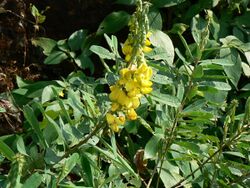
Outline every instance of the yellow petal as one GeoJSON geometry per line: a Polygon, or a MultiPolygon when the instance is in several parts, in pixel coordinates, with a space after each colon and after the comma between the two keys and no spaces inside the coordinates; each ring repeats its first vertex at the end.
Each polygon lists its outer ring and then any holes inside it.
{"type": "Polygon", "coordinates": [[[125,61],[128,62],[130,61],[131,57],[130,53],[129,55],[128,53],[125,58],[125,61]]]}
{"type": "Polygon", "coordinates": [[[115,120],[115,123],[118,125],[124,125],[125,121],[125,117],[123,116],[119,116],[121,117],[117,117],[115,120]]]}
{"type": "Polygon", "coordinates": [[[145,74],[145,79],[146,79],[150,80],[153,74],[153,71],[151,67],[148,67],[148,68],[145,74]]]}
{"type": "Polygon", "coordinates": [[[118,125],[114,123],[115,124],[110,125],[110,128],[115,132],[119,132],[119,128],[118,125]]]}
{"type": "Polygon", "coordinates": [[[111,113],[107,113],[106,115],[106,119],[109,125],[110,123],[110,125],[113,124],[115,121],[115,115],[114,117],[111,113]]]}
{"type": "Polygon", "coordinates": [[[126,73],[130,72],[129,71],[129,69],[128,68],[124,68],[119,71],[121,77],[125,77],[126,73]]]}
{"type": "Polygon", "coordinates": [[[141,86],[144,87],[148,87],[152,86],[153,83],[151,81],[147,80],[142,80],[141,82],[141,86]]]}
{"type": "Polygon", "coordinates": [[[123,125],[124,124],[126,120],[125,117],[126,116],[119,116],[119,120],[124,123],[121,124],[123,125]]]}
{"type": "Polygon", "coordinates": [[[146,36],[148,39],[152,34],[152,32],[149,31],[146,36]]]}
{"type": "Polygon", "coordinates": [[[144,53],[148,53],[152,51],[152,48],[148,47],[149,46],[145,46],[144,45],[143,50],[144,53]]]}
{"type": "Polygon", "coordinates": [[[118,110],[120,106],[118,103],[114,102],[115,103],[112,103],[111,107],[111,111],[113,111],[113,112],[118,110]]]}
{"type": "Polygon", "coordinates": [[[132,90],[127,93],[128,97],[138,97],[139,93],[140,95],[140,91],[137,87],[136,89],[132,90]]]}
{"type": "Polygon", "coordinates": [[[145,46],[150,46],[151,44],[150,40],[146,39],[145,42],[145,46]]]}
{"type": "Polygon", "coordinates": [[[132,80],[128,81],[127,81],[125,85],[125,88],[127,92],[134,90],[139,86],[138,83],[132,80]]]}
{"type": "Polygon", "coordinates": [[[147,94],[151,92],[152,90],[152,88],[150,87],[144,87],[142,88],[141,89],[141,93],[143,94],[147,94]]]}
{"type": "Polygon", "coordinates": [[[133,97],[132,100],[133,106],[131,106],[135,109],[139,107],[140,103],[140,101],[138,97],[133,97]]]}
{"type": "Polygon", "coordinates": [[[136,72],[137,74],[141,74],[148,70],[148,67],[146,63],[142,63],[139,67],[136,72]]]}
{"type": "Polygon", "coordinates": [[[64,92],[62,91],[60,92],[59,93],[58,95],[61,97],[64,97],[64,92]]]}
{"type": "Polygon", "coordinates": [[[137,119],[137,115],[134,109],[132,108],[131,108],[127,110],[127,116],[129,120],[133,120],[137,119]]]}
{"type": "Polygon", "coordinates": [[[133,49],[131,45],[127,44],[124,44],[123,48],[122,49],[122,53],[125,55],[131,54],[133,49]]]}

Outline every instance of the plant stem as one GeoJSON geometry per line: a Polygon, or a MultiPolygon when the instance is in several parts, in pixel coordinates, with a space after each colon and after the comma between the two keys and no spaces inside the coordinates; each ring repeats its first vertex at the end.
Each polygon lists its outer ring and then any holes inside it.
{"type": "MultiPolygon", "coordinates": [[[[191,92],[193,85],[193,83],[191,79],[190,78],[187,91],[185,96],[183,100],[176,113],[176,115],[169,135],[168,136],[169,136],[167,140],[164,148],[163,149],[163,154],[167,153],[168,150],[171,145],[172,142],[174,138],[174,134],[176,130],[178,124],[179,116],[183,109],[189,94],[191,92]]],[[[164,155],[161,155],[157,161],[151,177],[148,183],[147,188],[150,188],[150,186],[152,182],[154,176],[157,170],[159,164],[160,162],[160,166],[159,175],[157,181],[157,186],[155,187],[158,187],[159,183],[159,181],[161,170],[163,163],[163,161],[164,155]]],[[[167,133],[167,130],[166,129],[164,136],[165,140],[167,136],[166,131],[167,133]]]]}
{"type": "Polygon", "coordinates": [[[108,72],[112,72],[109,67],[104,60],[105,59],[100,58],[100,60],[104,67],[107,71],[108,72]]]}
{"type": "Polygon", "coordinates": [[[183,44],[189,55],[192,59],[193,61],[194,59],[194,58],[190,49],[184,37],[179,33],[178,34],[179,38],[180,36],[181,41],[183,44]]]}
{"type": "Polygon", "coordinates": [[[215,156],[219,153],[227,146],[232,144],[232,142],[239,138],[239,137],[243,131],[242,129],[241,131],[240,131],[230,139],[226,142],[221,144],[221,145],[217,151],[216,151],[202,163],[200,164],[198,168],[197,168],[184,178],[177,183],[170,188],[176,188],[181,187],[183,182],[187,180],[188,178],[192,176],[206,164],[215,156]]]}
{"type": "Polygon", "coordinates": [[[89,133],[86,137],[77,144],[70,148],[69,149],[61,158],[61,160],[67,157],[71,154],[75,152],[77,150],[84,144],[93,136],[98,133],[101,129],[102,129],[107,125],[104,123],[97,125],[93,131],[89,133]]]}

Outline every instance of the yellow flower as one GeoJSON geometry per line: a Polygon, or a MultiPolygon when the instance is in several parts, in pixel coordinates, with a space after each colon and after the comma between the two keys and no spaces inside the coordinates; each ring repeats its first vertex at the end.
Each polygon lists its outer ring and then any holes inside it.
{"type": "Polygon", "coordinates": [[[152,34],[153,33],[149,31],[146,36],[146,38],[149,38],[152,34]]]}
{"type": "Polygon", "coordinates": [[[125,77],[125,75],[128,75],[126,74],[130,72],[131,71],[127,68],[124,68],[120,70],[119,73],[121,77],[125,77]]]}
{"type": "Polygon", "coordinates": [[[148,53],[152,51],[152,48],[148,47],[149,46],[144,46],[143,48],[143,52],[148,53]]]}
{"type": "Polygon", "coordinates": [[[64,93],[63,90],[58,93],[58,94],[60,97],[64,97],[64,93]]]}
{"type": "Polygon", "coordinates": [[[153,74],[153,71],[151,67],[148,67],[148,68],[145,74],[145,79],[146,79],[150,80],[153,74]]]}
{"type": "Polygon", "coordinates": [[[136,88],[137,89],[132,90],[127,93],[128,97],[139,97],[140,95],[140,89],[136,88]]]}
{"type": "Polygon", "coordinates": [[[131,45],[128,40],[129,39],[127,39],[124,44],[122,50],[122,51],[124,55],[131,54],[133,49],[131,45]]]}
{"type": "Polygon", "coordinates": [[[137,119],[137,115],[134,109],[132,108],[131,108],[127,110],[127,115],[128,119],[132,120],[136,120],[137,119]]]}
{"type": "Polygon", "coordinates": [[[119,126],[117,124],[113,124],[109,126],[111,127],[110,128],[115,132],[119,132],[119,126]]]}
{"type": "Polygon", "coordinates": [[[128,81],[127,81],[125,85],[125,88],[127,92],[134,90],[139,86],[138,83],[132,80],[128,81]]]}
{"type": "Polygon", "coordinates": [[[117,103],[122,104],[120,105],[125,105],[129,102],[129,98],[127,96],[124,91],[122,91],[118,94],[120,95],[117,97],[117,103]]]}
{"type": "Polygon", "coordinates": [[[144,62],[143,62],[136,71],[137,74],[142,74],[148,70],[148,65],[144,62]]]}
{"type": "Polygon", "coordinates": [[[136,109],[137,108],[139,107],[140,103],[140,101],[138,97],[134,97],[130,100],[132,100],[132,108],[136,109]]]}
{"type": "Polygon", "coordinates": [[[141,86],[144,87],[151,87],[153,83],[151,81],[144,79],[146,80],[141,80],[141,86]]]}
{"type": "Polygon", "coordinates": [[[150,46],[151,44],[151,43],[149,39],[146,39],[145,44],[146,46],[150,46]]]}
{"type": "Polygon", "coordinates": [[[150,87],[144,87],[142,88],[141,89],[141,93],[143,94],[147,94],[151,92],[152,90],[152,88],[150,87]]]}
{"type": "Polygon", "coordinates": [[[114,102],[113,102],[111,106],[111,111],[113,111],[113,112],[118,110],[120,106],[118,103],[114,102]]]}
{"type": "Polygon", "coordinates": [[[110,113],[107,113],[106,115],[106,119],[109,125],[113,124],[114,122],[115,124],[115,116],[110,113]]]}
{"type": "Polygon", "coordinates": [[[125,121],[125,117],[124,116],[120,116],[115,119],[116,124],[120,125],[124,125],[125,121]]]}
{"type": "Polygon", "coordinates": [[[125,61],[128,62],[130,61],[131,57],[130,53],[129,55],[128,53],[125,57],[125,61]]]}

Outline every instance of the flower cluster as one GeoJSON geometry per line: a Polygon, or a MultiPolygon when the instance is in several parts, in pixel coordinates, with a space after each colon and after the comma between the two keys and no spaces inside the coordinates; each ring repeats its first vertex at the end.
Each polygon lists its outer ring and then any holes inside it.
{"type": "MultiPolygon", "coordinates": [[[[125,56],[125,61],[128,62],[130,61],[132,56],[134,43],[134,39],[131,37],[129,37],[125,42],[123,46],[122,51],[125,56]]],[[[150,46],[151,46],[151,41],[150,43],[149,37],[150,37],[152,33],[150,32],[148,32],[146,36],[146,40],[145,40],[143,48],[142,46],[142,51],[145,53],[147,53],[153,50],[152,49],[150,46]]],[[[136,56],[137,55],[141,52],[136,52],[136,56]]]]}
{"type": "Polygon", "coordinates": [[[139,107],[140,103],[140,99],[143,94],[149,94],[152,90],[152,83],[150,80],[152,76],[152,69],[143,61],[138,68],[136,67],[124,68],[120,70],[120,78],[116,84],[110,87],[111,92],[109,96],[110,100],[112,101],[111,112],[107,114],[106,118],[108,123],[113,131],[119,131],[119,127],[125,123],[125,119],[132,120],[137,119],[137,114],[134,110],[139,107]]]}
{"type": "Polygon", "coordinates": [[[153,72],[151,68],[147,65],[144,53],[150,52],[152,50],[151,45],[149,38],[151,34],[149,31],[147,15],[148,11],[148,4],[141,1],[137,1],[138,4],[136,12],[133,14],[129,23],[129,28],[130,32],[126,41],[123,46],[122,51],[125,56],[125,60],[127,63],[126,68],[122,68],[119,72],[119,79],[115,84],[110,87],[111,92],[109,96],[112,103],[110,110],[106,115],[107,122],[113,131],[118,132],[120,126],[124,125],[126,120],[137,120],[137,114],[135,110],[139,107],[140,103],[140,99],[143,94],[149,94],[152,90],[152,83],[150,80],[152,76],[153,72]]]}

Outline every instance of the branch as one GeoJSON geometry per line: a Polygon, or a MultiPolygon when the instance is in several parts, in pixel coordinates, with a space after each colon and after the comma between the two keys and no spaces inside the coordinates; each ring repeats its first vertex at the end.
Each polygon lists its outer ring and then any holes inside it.
{"type": "Polygon", "coordinates": [[[89,133],[86,137],[77,144],[73,146],[70,148],[69,149],[62,157],[61,160],[69,156],[69,155],[73,153],[77,150],[84,144],[93,136],[98,133],[101,129],[102,129],[107,125],[104,123],[97,125],[93,131],[89,133]]]}

